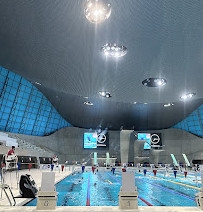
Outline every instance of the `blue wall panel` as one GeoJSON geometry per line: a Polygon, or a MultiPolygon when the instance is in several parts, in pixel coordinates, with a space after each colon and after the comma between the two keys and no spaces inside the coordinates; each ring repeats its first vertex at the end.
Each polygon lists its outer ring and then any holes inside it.
{"type": "Polygon", "coordinates": [[[38,136],[47,135],[59,129],[66,127],[71,126],[68,122],[64,120],[47,99],[36,87],[25,79],[20,76],[1,67],[0,68],[0,130],[4,131],[24,134],[31,135],[36,135],[38,136]]]}
{"type": "Polygon", "coordinates": [[[192,113],[185,119],[177,124],[172,128],[175,128],[182,129],[199,136],[202,137],[203,137],[203,106],[202,104],[199,108],[192,113]]]}

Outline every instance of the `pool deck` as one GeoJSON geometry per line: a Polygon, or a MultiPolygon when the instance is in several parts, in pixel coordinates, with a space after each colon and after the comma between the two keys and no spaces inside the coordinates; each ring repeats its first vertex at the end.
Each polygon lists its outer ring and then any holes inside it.
{"type": "MultiPolygon", "coordinates": [[[[13,193],[14,197],[19,196],[19,189],[17,184],[16,171],[11,171],[13,172],[7,172],[6,175],[5,180],[5,184],[7,184],[10,186],[13,193]]],[[[49,170],[31,169],[30,171],[27,169],[23,170],[20,170],[19,173],[19,180],[21,175],[27,174],[31,175],[37,185],[38,189],[41,185],[41,182],[42,172],[50,172],[49,170]]],[[[64,172],[57,170],[55,172],[55,183],[59,182],[60,181],[72,173],[73,172],[68,169],[66,170],[62,171],[64,172]]],[[[32,199],[26,198],[16,198],[16,205],[21,206],[30,201],[32,199]]],[[[5,193],[2,198],[2,200],[0,197],[0,211],[2,211],[2,206],[9,206],[9,203],[5,195],[5,193]]],[[[24,210],[23,208],[23,210],[21,209],[23,212],[24,210]]],[[[3,211],[6,210],[5,208],[3,211]]],[[[15,209],[14,207],[13,209],[15,209]]]]}
{"type": "MultiPolygon", "coordinates": [[[[66,211],[79,212],[83,211],[100,212],[98,211],[104,212],[119,211],[123,211],[128,212],[126,211],[151,212],[181,212],[185,211],[186,212],[192,212],[199,211],[201,210],[196,207],[176,207],[154,206],[140,206],[138,210],[121,210],[116,206],[57,206],[55,211],[66,211]]],[[[2,199],[0,199],[0,212],[13,211],[20,212],[29,211],[27,212],[37,211],[35,206],[21,206],[30,200],[32,199],[23,198],[17,199],[16,198],[17,206],[11,207],[10,207],[6,198],[5,197],[2,199]]],[[[33,178],[37,184],[38,188],[40,187],[42,172],[46,172],[50,170],[47,170],[31,169],[31,171],[27,170],[23,170],[19,172],[19,176],[23,174],[30,174],[33,178]]],[[[19,189],[17,188],[16,173],[17,172],[10,172],[12,173],[7,173],[6,182],[9,186],[12,186],[12,190],[15,197],[19,195],[19,189]]],[[[55,183],[59,182],[60,181],[72,173],[72,169],[68,169],[63,172],[55,171],[56,175],[55,179],[55,183]]],[[[53,210],[46,210],[46,212],[51,211],[53,212],[53,210]]]]}
{"type": "MultiPolygon", "coordinates": [[[[56,210],[46,210],[46,212],[51,212],[56,211],[58,212],[63,211],[70,212],[68,211],[75,212],[83,212],[87,211],[94,212],[113,212],[111,211],[117,212],[121,211],[128,212],[136,211],[137,212],[192,212],[201,211],[196,207],[167,207],[161,206],[153,207],[155,206],[149,207],[145,206],[141,207],[140,206],[138,210],[119,210],[119,208],[114,206],[115,207],[107,206],[64,206],[59,206],[61,207],[57,207],[56,210]]],[[[23,212],[26,211],[30,212],[37,211],[35,207],[15,206],[17,207],[0,207],[0,211],[4,212],[7,211],[23,212]]]]}

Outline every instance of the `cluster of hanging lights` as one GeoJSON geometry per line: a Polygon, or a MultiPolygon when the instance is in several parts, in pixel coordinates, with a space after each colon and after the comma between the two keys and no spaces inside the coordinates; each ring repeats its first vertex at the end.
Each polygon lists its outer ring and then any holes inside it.
{"type": "Polygon", "coordinates": [[[101,50],[105,55],[106,56],[117,57],[121,57],[127,54],[127,48],[124,46],[118,46],[115,42],[114,44],[108,43],[104,45],[101,49],[101,50]]]}
{"type": "MultiPolygon", "coordinates": [[[[103,22],[109,18],[111,14],[112,9],[111,4],[109,0],[86,0],[84,12],[85,16],[90,23],[98,24],[103,22]]],[[[116,58],[121,57],[127,54],[127,49],[125,46],[119,45],[115,43],[107,43],[101,47],[101,51],[104,55],[108,57],[112,57],[116,58]]],[[[150,79],[146,79],[141,83],[144,85],[150,87],[160,87],[166,85],[166,80],[162,78],[148,78],[150,79]]],[[[184,101],[189,99],[196,95],[196,93],[187,93],[179,97],[184,101]]],[[[108,98],[111,97],[110,93],[106,95],[105,93],[100,91],[99,94],[108,98]]],[[[164,105],[164,107],[169,107],[175,105],[173,103],[169,103],[164,105]]],[[[94,105],[90,102],[84,102],[84,104],[90,105],[94,105]]],[[[136,102],[133,103],[136,104],[136,102]]]]}
{"type": "MultiPolygon", "coordinates": [[[[111,5],[109,0],[86,0],[85,6],[84,13],[86,17],[91,23],[98,24],[103,22],[109,18],[111,14],[111,5]]],[[[115,57],[116,58],[124,56],[127,52],[127,48],[124,46],[120,46],[115,43],[108,43],[101,47],[101,51],[103,52],[105,56],[115,57]]]]}

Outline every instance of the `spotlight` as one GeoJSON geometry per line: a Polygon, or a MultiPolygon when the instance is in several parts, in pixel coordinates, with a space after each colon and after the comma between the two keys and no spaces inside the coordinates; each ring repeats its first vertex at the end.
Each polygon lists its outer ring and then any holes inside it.
{"type": "Polygon", "coordinates": [[[100,95],[104,97],[105,97],[106,93],[107,92],[102,91],[98,93],[100,94],[100,95]]]}
{"type": "Polygon", "coordinates": [[[143,79],[142,84],[148,87],[159,87],[163,86],[168,82],[163,78],[149,78],[144,80],[143,79]]]}
{"type": "Polygon", "coordinates": [[[99,94],[103,97],[109,98],[112,97],[110,93],[111,92],[105,91],[99,91],[99,94]]]}
{"type": "Polygon", "coordinates": [[[86,101],[83,103],[84,105],[93,106],[93,103],[88,101],[86,101]]]}
{"type": "Polygon", "coordinates": [[[158,79],[156,83],[157,83],[158,86],[162,86],[166,84],[163,79],[158,79]]]}
{"type": "Polygon", "coordinates": [[[95,23],[95,24],[100,23],[104,21],[110,17],[111,13],[111,5],[109,1],[110,0],[86,0],[86,2],[84,12],[86,17],[90,22],[95,23]]]}
{"type": "Polygon", "coordinates": [[[195,93],[185,93],[187,94],[183,94],[180,98],[183,100],[187,100],[195,96],[197,94],[195,93]]]}
{"type": "Polygon", "coordinates": [[[121,57],[127,54],[127,48],[124,46],[119,46],[115,43],[111,44],[113,43],[109,43],[105,44],[105,45],[101,47],[101,51],[107,56],[115,57],[116,58],[121,57]]]}
{"type": "Polygon", "coordinates": [[[35,84],[40,85],[42,84],[38,82],[34,82],[36,83],[35,84]]]}
{"type": "Polygon", "coordinates": [[[169,104],[164,104],[164,107],[168,107],[173,106],[175,105],[172,103],[167,103],[169,104]]]}
{"type": "Polygon", "coordinates": [[[107,57],[109,54],[109,52],[104,52],[104,53],[107,57]]]}

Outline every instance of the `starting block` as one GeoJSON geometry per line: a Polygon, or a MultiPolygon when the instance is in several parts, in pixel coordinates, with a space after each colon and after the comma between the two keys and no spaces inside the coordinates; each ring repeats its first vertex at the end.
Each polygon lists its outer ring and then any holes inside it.
{"type": "Polygon", "coordinates": [[[53,210],[56,208],[57,202],[57,195],[55,187],[55,173],[53,172],[44,172],[43,174],[42,172],[42,177],[41,186],[37,194],[38,199],[37,200],[37,210],[53,210]]]}
{"type": "Polygon", "coordinates": [[[134,172],[122,172],[122,185],[120,189],[119,196],[119,209],[128,210],[134,209],[138,209],[138,195],[137,188],[135,185],[135,181],[134,172]]]}

